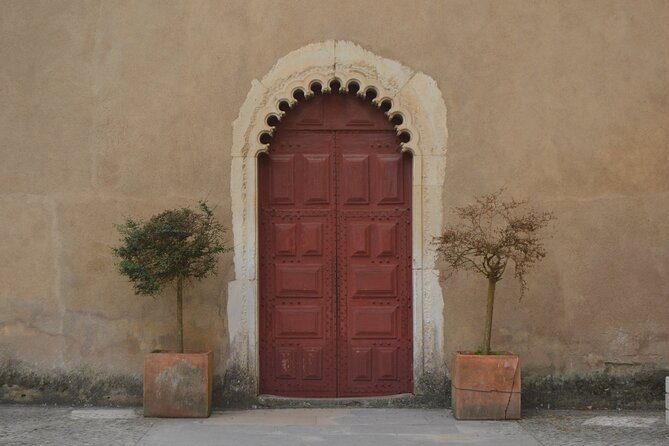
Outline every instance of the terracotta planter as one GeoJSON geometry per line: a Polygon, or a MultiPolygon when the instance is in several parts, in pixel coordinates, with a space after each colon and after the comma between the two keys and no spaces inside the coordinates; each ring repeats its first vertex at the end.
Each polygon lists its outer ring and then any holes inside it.
{"type": "Polygon", "coordinates": [[[454,357],[452,365],[452,407],[455,418],[466,420],[507,420],[520,418],[521,402],[521,378],[519,356],[510,354],[494,355],[478,355],[467,352],[458,352],[454,357]]]}
{"type": "Polygon", "coordinates": [[[155,352],[146,355],[144,365],[144,417],[207,417],[211,414],[213,370],[213,352],[195,353],[155,352]]]}

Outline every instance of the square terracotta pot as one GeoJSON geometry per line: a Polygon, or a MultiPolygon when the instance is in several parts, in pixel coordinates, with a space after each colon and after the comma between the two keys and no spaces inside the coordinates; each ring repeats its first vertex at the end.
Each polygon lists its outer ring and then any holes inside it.
{"type": "Polygon", "coordinates": [[[144,363],[144,417],[208,417],[211,412],[213,372],[213,356],[211,351],[199,353],[152,352],[146,355],[144,363]]]}
{"type": "Polygon", "coordinates": [[[521,403],[521,377],[519,356],[510,354],[490,355],[478,355],[467,352],[457,352],[454,357],[452,365],[452,407],[455,418],[463,420],[505,420],[520,419],[521,403]]]}

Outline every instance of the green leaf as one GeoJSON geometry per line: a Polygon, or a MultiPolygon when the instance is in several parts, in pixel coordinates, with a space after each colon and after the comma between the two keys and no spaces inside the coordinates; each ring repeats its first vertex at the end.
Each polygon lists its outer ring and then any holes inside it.
{"type": "Polygon", "coordinates": [[[204,201],[200,201],[197,210],[186,208],[163,211],[146,221],[129,219],[123,224],[115,225],[120,235],[120,245],[112,248],[113,254],[119,258],[118,269],[121,274],[126,276],[133,283],[135,294],[153,295],[178,278],[194,278],[200,280],[215,272],[219,254],[228,250],[223,241],[225,229],[215,218],[212,210],[204,201]]]}

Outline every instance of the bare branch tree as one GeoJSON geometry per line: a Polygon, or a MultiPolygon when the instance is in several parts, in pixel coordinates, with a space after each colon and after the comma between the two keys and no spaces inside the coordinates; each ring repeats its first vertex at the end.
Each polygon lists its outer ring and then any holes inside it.
{"type": "Polygon", "coordinates": [[[546,251],[536,233],[556,218],[552,212],[539,212],[528,205],[527,201],[517,201],[512,198],[507,201],[502,200],[504,189],[494,193],[475,197],[473,204],[453,209],[460,222],[456,225],[450,226],[434,241],[437,246],[437,252],[454,271],[464,270],[479,273],[488,278],[488,293],[486,319],[482,354],[490,354],[490,346],[494,300],[496,283],[502,279],[510,260],[514,265],[514,277],[520,282],[521,300],[527,288],[526,275],[529,269],[546,256],[546,251]]]}

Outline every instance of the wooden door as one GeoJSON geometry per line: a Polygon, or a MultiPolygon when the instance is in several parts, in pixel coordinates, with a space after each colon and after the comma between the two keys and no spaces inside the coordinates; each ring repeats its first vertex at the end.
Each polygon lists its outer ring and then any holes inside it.
{"type": "Polygon", "coordinates": [[[412,392],[411,251],[411,157],[401,153],[395,131],[382,112],[360,99],[346,95],[323,95],[298,104],[278,126],[268,154],[259,159],[260,221],[260,385],[262,393],[299,397],[372,396],[412,392]]]}

